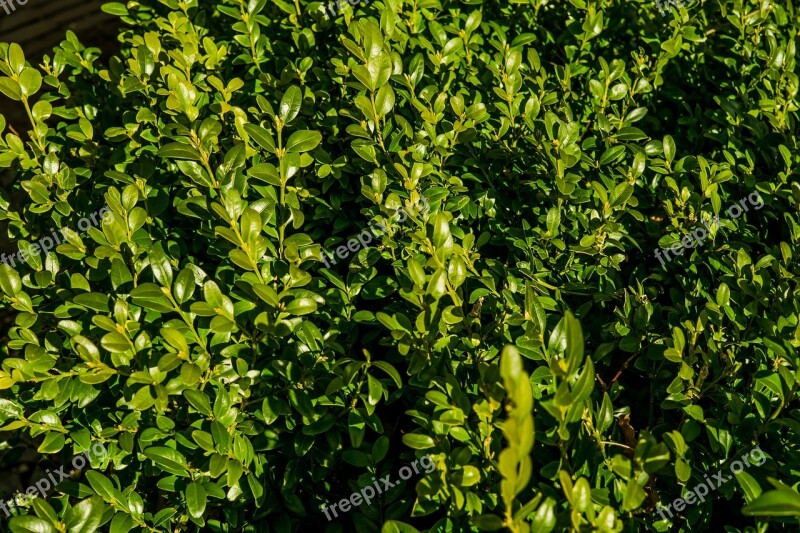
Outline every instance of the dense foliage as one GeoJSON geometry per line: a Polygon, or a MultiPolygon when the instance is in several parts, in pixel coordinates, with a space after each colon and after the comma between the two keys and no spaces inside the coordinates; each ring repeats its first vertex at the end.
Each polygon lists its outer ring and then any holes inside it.
{"type": "Polygon", "coordinates": [[[25,262],[0,266],[1,308],[14,308],[14,324],[1,344],[0,429],[13,435],[1,461],[9,465],[25,442],[34,442],[44,461],[60,466],[100,441],[109,453],[2,523],[13,531],[386,531],[768,531],[795,530],[800,514],[800,252],[797,45],[800,17],[792,1],[702,0],[660,14],[654,2],[638,0],[374,0],[324,13],[320,3],[303,0],[134,0],[104,6],[122,19],[121,50],[107,61],[71,34],[39,67],[27,63],[20,45],[0,43],[0,91],[25,109],[31,124],[10,128],[0,114],[0,164],[14,179],[0,197],[0,214],[25,262]],[[684,510],[658,511],[755,446],[766,456],[684,510]],[[434,465],[329,521],[322,510],[427,455],[434,465]],[[683,244],[702,225],[706,241],[660,260],[653,252],[683,244]],[[77,222],[107,205],[107,217],[81,234],[77,222]],[[65,241],[45,253],[38,241],[62,227],[65,241]],[[360,242],[371,223],[388,231],[360,242]]]}

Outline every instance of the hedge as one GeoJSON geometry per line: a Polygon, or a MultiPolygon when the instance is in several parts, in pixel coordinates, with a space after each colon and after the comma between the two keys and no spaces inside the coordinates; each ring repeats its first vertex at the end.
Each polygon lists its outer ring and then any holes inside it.
{"type": "Polygon", "coordinates": [[[0,91],[29,117],[29,124],[8,124],[0,114],[0,165],[12,183],[0,196],[0,213],[17,256],[0,267],[1,308],[13,312],[13,324],[0,343],[0,431],[8,432],[0,464],[13,465],[27,445],[37,449],[41,466],[61,467],[99,444],[106,450],[52,489],[0,515],[0,529],[16,532],[163,531],[262,532],[668,531],[795,532],[800,516],[800,252],[797,46],[800,18],[794,2],[727,0],[661,3],[639,0],[382,0],[340,5],[303,0],[134,0],[103,7],[121,20],[118,52],[85,47],[72,32],[36,67],[16,43],[0,43],[0,91]]]}

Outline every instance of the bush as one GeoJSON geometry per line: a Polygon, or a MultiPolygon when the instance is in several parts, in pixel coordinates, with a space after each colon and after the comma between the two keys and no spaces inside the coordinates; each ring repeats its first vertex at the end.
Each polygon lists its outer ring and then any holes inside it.
{"type": "Polygon", "coordinates": [[[124,22],[119,53],[106,61],[71,34],[37,69],[16,44],[0,44],[0,91],[26,110],[31,125],[16,131],[0,116],[0,163],[14,180],[0,207],[20,256],[0,268],[1,305],[16,312],[2,349],[0,425],[13,436],[2,462],[13,462],[24,443],[35,443],[44,465],[59,466],[100,442],[108,451],[47,495],[13,511],[10,531],[432,531],[756,531],[792,529],[800,515],[800,325],[798,87],[795,58],[800,19],[792,3],[722,0],[687,3],[663,17],[652,2],[621,0],[483,2],[479,0],[377,0],[324,15],[319,1],[144,0],[104,6],[124,22]]]}

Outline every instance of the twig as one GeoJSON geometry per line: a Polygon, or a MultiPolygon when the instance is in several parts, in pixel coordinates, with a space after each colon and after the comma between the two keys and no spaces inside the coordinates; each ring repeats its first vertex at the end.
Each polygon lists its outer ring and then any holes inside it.
{"type": "Polygon", "coordinates": [[[619,378],[622,373],[629,365],[641,352],[641,349],[627,359],[611,381],[612,384],[619,378]]]}

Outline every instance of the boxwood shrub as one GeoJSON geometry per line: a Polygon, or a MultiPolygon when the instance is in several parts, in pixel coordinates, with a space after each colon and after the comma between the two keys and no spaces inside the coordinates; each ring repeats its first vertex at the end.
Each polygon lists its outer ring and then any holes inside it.
{"type": "Polygon", "coordinates": [[[26,445],[36,448],[41,465],[56,468],[100,442],[107,451],[44,496],[10,508],[0,527],[16,532],[163,531],[263,532],[668,531],[796,531],[800,509],[800,265],[797,41],[800,18],[794,1],[732,0],[659,3],[642,0],[375,0],[329,8],[308,0],[132,0],[103,7],[120,18],[119,51],[86,48],[72,32],[36,66],[18,44],[0,43],[0,90],[29,122],[0,120],[0,165],[12,184],[0,194],[0,217],[18,260],[0,266],[1,307],[14,315],[0,346],[0,431],[8,432],[1,464],[12,465],[26,445]],[[349,509],[345,499],[388,476],[394,486],[349,509]],[[692,491],[719,472],[728,474],[701,502],[692,491]],[[436,467],[398,481],[398,471],[426,458],[436,467]],[[753,449],[763,457],[730,473],[728,465],[753,449]],[[81,221],[105,208],[105,216],[90,225],[81,221]]]}

